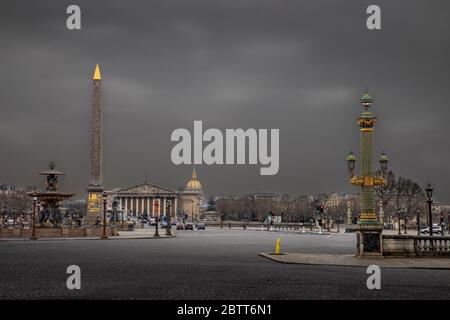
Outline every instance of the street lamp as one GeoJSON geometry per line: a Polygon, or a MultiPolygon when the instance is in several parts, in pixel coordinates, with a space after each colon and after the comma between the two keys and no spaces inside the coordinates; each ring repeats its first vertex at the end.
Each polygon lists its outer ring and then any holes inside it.
{"type": "Polygon", "coordinates": [[[433,189],[430,184],[428,184],[426,190],[427,199],[429,215],[429,235],[431,236],[433,235],[432,224],[432,204],[433,202],[432,197],[433,193],[433,189]]]}
{"type": "Polygon", "coordinates": [[[383,175],[387,170],[388,165],[388,161],[389,161],[387,156],[385,152],[382,152],[382,153],[379,160],[380,166],[380,168],[383,175]]]}
{"type": "Polygon", "coordinates": [[[30,239],[33,240],[37,240],[37,238],[35,232],[35,224],[36,210],[37,196],[35,191],[33,194],[32,201],[33,199],[33,207],[32,224],[32,234],[30,239]]]}
{"type": "Polygon", "coordinates": [[[166,209],[167,213],[167,221],[166,232],[166,236],[172,236],[171,229],[171,213],[172,201],[174,201],[174,197],[170,197],[169,200],[170,200],[167,205],[166,209]]]}
{"type": "Polygon", "coordinates": [[[352,178],[354,176],[354,172],[356,160],[355,154],[354,156],[353,152],[350,152],[346,159],[347,161],[349,172],[352,178]]]}
{"type": "Polygon", "coordinates": [[[400,209],[397,209],[398,226],[398,235],[401,235],[401,213],[400,209]]]}
{"type": "Polygon", "coordinates": [[[101,237],[101,239],[108,239],[108,236],[106,234],[106,218],[107,194],[106,192],[103,192],[103,227],[103,233],[101,237]]]}
{"type": "Polygon", "coordinates": [[[160,237],[160,236],[158,232],[159,215],[159,210],[160,209],[159,205],[159,201],[160,197],[159,194],[156,194],[155,199],[157,199],[157,207],[158,211],[157,209],[156,212],[157,210],[156,215],[155,221],[156,220],[155,232],[153,237],[160,237]]]}
{"type": "Polygon", "coordinates": [[[404,215],[404,234],[407,234],[407,213],[405,210],[404,215]]]}
{"type": "Polygon", "coordinates": [[[417,232],[418,236],[422,235],[420,233],[420,208],[417,208],[416,212],[417,218],[416,216],[417,224],[417,232]]]}

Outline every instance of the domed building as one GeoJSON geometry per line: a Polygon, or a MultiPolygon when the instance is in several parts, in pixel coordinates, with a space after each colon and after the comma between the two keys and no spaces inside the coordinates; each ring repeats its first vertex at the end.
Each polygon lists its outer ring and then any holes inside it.
{"type": "Polygon", "coordinates": [[[112,201],[117,201],[119,209],[124,211],[125,217],[129,215],[136,217],[142,214],[147,214],[151,217],[159,215],[166,215],[168,211],[172,217],[182,217],[186,219],[195,221],[200,219],[203,209],[203,198],[202,185],[198,179],[195,167],[192,172],[191,178],[187,183],[185,188],[181,187],[177,190],[148,183],[146,180],[143,184],[122,188],[115,188],[106,192],[107,196],[107,208],[112,208],[112,201]]]}
{"type": "Polygon", "coordinates": [[[200,182],[197,177],[197,174],[194,167],[192,173],[191,178],[188,182],[186,188],[187,191],[194,191],[201,192],[202,190],[202,186],[200,182]]]}
{"type": "Polygon", "coordinates": [[[200,218],[201,210],[200,210],[203,200],[203,194],[202,185],[198,179],[197,174],[194,167],[190,178],[186,185],[186,189],[180,191],[179,203],[181,204],[181,208],[182,212],[186,215],[189,220],[199,220],[200,218]]]}

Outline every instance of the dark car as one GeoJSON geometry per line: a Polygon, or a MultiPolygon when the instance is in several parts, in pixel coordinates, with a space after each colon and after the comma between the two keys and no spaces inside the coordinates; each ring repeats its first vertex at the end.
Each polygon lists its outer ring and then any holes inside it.
{"type": "Polygon", "coordinates": [[[194,230],[194,227],[192,223],[187,223],[184,228],[186,230],[194,230]]]}
{"type": "Polygon", "coordinates": [[[197,230],[205,230],[206,225],[204,224],[206,223],[198,223],[196,226],[197,230]]]}

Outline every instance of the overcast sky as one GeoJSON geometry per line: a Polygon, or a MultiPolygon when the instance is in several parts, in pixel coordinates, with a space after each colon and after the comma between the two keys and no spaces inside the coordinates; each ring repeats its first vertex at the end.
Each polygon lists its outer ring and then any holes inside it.
{"type": "Polygon", "coordinates": [[[424,185],[430,180],[440,201],[450,203],[450,145],[449,122],[450,54],[449,1],[334,1],[255,0],[63,1],[42,1],[2,0],[0,6],[0,180],[42,186],[42,178],[38,174],[52,159],[66,175],[63,188],[84,197],[88,180],[90,119],[92,75],[96,62],[101,65],[103,94],[104,183],[107,188],[128,186],[142,183],[146,176],[150,182],[174,188],[185,184],[189,178],[192,166],[172,164],[170,134],[176,128],[193,129],[193,120],[203,120],[203,128],[280,128],[280,170],[276,176],[260,176],[258,165],[198,166],[197,171],[207,196],[262,191],[297,194],[325,192],[353,192],[358,190],[348,183],[345,158],[349,150],[359,153],[359,131],[355,120],[363,110],[358,99],[366,87],[375,99],[373,111],[379,119],[375,129],[375,156],[384,150],[389,154],[391,168],[397,173],[413,179],[424,185]],[[82,30],[70,32],[66,27],[66,7],[77,3],[82,9],[82,30]],[[382,9],[382,31],[371,31],[366,28],[366,7],[377,3],[382,9]]]}

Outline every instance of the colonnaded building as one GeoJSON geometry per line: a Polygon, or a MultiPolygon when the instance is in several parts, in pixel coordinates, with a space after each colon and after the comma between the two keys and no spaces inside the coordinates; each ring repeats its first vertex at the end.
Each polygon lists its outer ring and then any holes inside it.
{"type": "Polygon", "coordinates": [[[135,216],[148,214],[151,218],[159,215],[166,215],[169,211],[171,216],[182,215],[192,220],[199,220],[201,213],[201,206],[204,200],[202,186],[198,178],[194,167],[191,178],[187,183],[186,188],[173,189],[148,183],[147,181],[141,184],[123,188],[116,188],[107,192],[107,207],[109,211],[112,207],[113,201],[117,201],[119,211],[123,210],[124,214],[135,216]]]}

